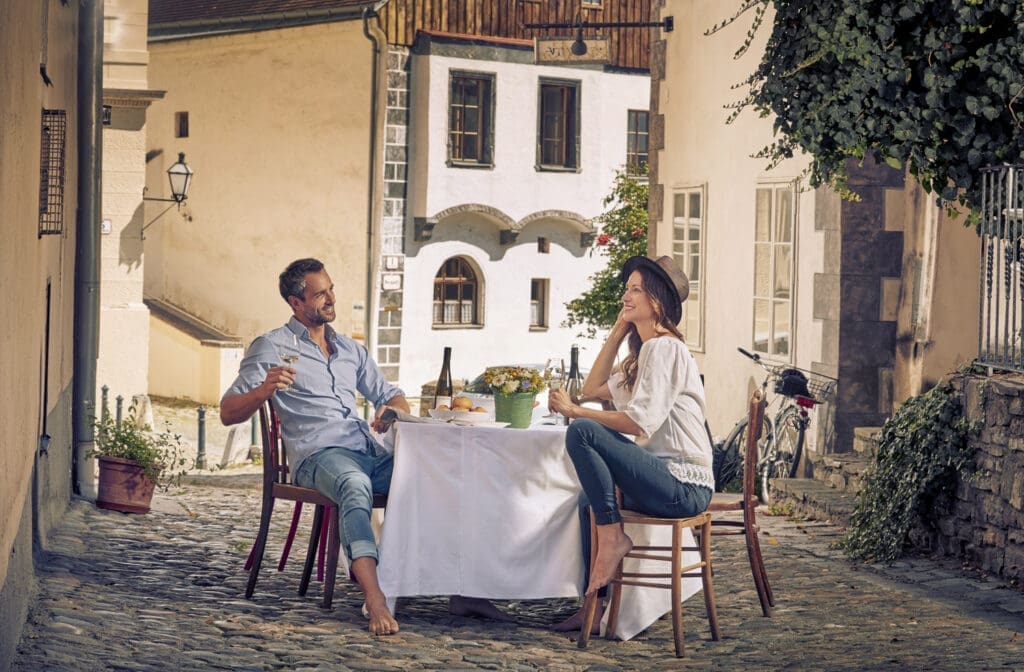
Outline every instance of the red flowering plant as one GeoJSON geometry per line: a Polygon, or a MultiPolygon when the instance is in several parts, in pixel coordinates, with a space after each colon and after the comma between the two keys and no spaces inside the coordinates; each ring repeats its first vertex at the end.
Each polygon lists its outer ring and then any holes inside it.
{"type": "Polygon", "coordinates": [[[622,284],[619,276],[623,265],[629,257],[647,254],[648,215],[647,211],[648,187],[645,164],[641,173],[617,170],[611,193],[604,200],[604,206],[609,208],[595,220],[601,231],[594,241],[590,252],[608,256],[608,266],[590,277],[591,288],[567,304],[568,316],[563,325],[569,327],[579,325],[584,329],[580,334],[593,338],[599,329],[608,329],[613,325],[621,308],[622,284]]]}

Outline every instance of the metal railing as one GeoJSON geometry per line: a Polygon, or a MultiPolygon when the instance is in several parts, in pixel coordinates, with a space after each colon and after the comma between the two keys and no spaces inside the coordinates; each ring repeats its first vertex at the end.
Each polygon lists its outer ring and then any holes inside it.
{"type": "Polygon", "coordinates": [[[982,206],[977,231],[981,239],[981,262],[979,330],[979,363],[996,368],[1024,371],[1024,344],[1022,340],[1022,327],[1024,323],[1024,164],[989,167],[981,170],[982,188],[982,206]]]}

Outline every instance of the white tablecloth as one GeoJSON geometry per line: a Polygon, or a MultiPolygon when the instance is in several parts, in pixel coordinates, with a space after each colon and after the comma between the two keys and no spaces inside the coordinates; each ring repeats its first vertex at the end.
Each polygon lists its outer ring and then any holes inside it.
{"type": "MultiPolygon", "coordinates": [[[[564,447],[564,427],[547,427],[520,430],[428,424],[396,423],[395,464],[381,540],[378,573],[382,590],[393,604],[396,597],[419,595],[458,595],[499,599],[530,599],[580,596],[584,581],[577,508],[580,486],[564,447]]],[[[635,635],[670,610],[668,590],[625,587],[616,635],[626,640],[635,635]]],[[[700,590],[700,579],[685,579],[683,600],[700,590]]],[[[635,544],[645,544],[644,528],[626,527],[635,544]]],[[[696,561],[696,552],[684,562],[696,561]]]]}

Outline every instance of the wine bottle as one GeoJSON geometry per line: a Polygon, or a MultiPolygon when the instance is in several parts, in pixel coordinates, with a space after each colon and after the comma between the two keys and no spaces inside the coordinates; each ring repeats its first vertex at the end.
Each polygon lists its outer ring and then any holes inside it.
{"type": "Polygon", "coordinates": [[[453,386],[450,368],[451,352],[451,347],[444,347],[442,368],[435,387],[435,394],[433,404],[433,408],[437,409],[440,405],[450,408],[453,400],[453,386]]]}
{"type": "Polygon", "coordinates": [[[583,384],[582,376],[580,372],[578,359],[579,355],[579,347],[574,345],[571,347],[570,360],[570,368],[567,382],[566,383],[566,390],[573,404],[580,404],[580,396],[583,384]]]}

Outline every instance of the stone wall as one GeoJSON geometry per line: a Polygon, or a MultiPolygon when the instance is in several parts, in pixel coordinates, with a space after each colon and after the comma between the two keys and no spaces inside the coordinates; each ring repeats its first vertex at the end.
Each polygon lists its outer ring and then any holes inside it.
{"type": "Polygon", "coordinates": [[[940,518],[937,535],[919,540],[941,553],[962,557],[984,570],[1018,582],[1024,582],[1024,374],[996,374],[991,376],[964,376],[953,379],[954,387],[962,392],[967,419],[981,429],[970,437],[970,442],[975,450],[977,471],[974,477],[958,484],[953,514],[940,518]]]}

